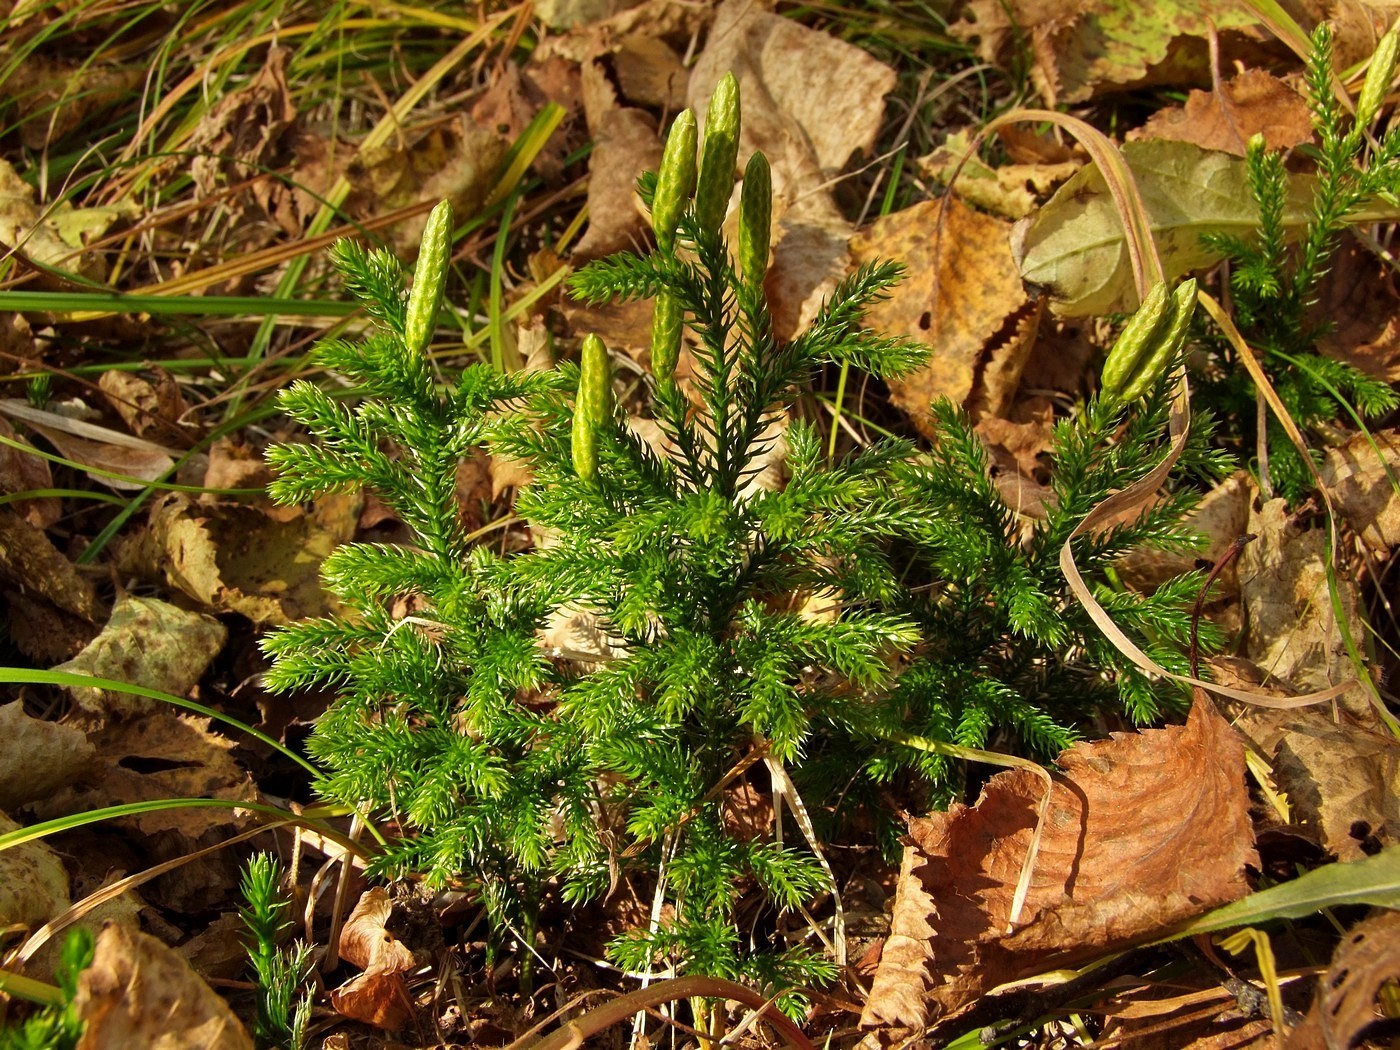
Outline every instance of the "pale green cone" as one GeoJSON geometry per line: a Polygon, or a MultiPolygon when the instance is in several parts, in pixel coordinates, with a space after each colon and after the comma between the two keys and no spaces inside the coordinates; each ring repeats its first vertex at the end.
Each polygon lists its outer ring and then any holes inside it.
{"type": "Polygon", "coordinates": [[[652,322],[651,359],[653,373],[658,383],[666,383],[672,379],[679,359],[683,330],[683,313],[678,299],[671,292],[663,291],[655,298],[652,322]]]}
{"type": "Polygon", "coordinates": [[[716,233],[722,225],[733,188],[740,122],[740,103],[738,82],[731,71],[718,82],[710,101],[705,126],[705,135],[695,196],[695,215],[700,228],[716,233]]]}
{"type": "Polygon", "coordinates": [[[659,247],[668,252],[674,246],[675,236],[680,220],[695,188],[697,164],[696,157],[698,135],[695,114],[688,109],[679,113],[670,130],[658,174],[652,209],[652,226],[659,247]]]}
{"type": "Polygon", "coordinates": [[[578,476],[585,480],[594,480],[598,471],[598,448],[601,429],[611,418],[613,409],[610,359],[605,345],[596,334],[588,334],[582,342],[579,386],[571,432],[571,448],[573,465],[578,476]]]}
{"type": "Polygon", "coordinates": [[[760,286],[768,267],[772,216],[772,193],[771,170],[765,155],[757,150],[750,158],[745,171],[741,193],[739,217],[739,261],[743,282],[752,287],[760,286]]]}
{"type": "Polygon", "coordinates": [[[425,225],[406,311],[404,341],[410,354],[423,354],[430,343],[444,293],[450,255],[453,218],[451,204],[444,199],[432,210],[425,225]]]}
{"type": "Polygon", "coordinates": [[[1397,59],[1400,55],[1400,26],[1393,26],[1382,38],[1373,54],[1356,108],[1356,126],[1361,129],[1367,128],[1374,120],[1386,95],[1389,91],[1396,72],[1397,59]]]}
{"type": "Polygon", "coordinates": [[[1143,396],[1179,351],[1184,342],[1188,326],[1195,309],[1196,281],[1190,278],[1169,294],[1165,283],[1156,284],[1124,328],[1105,362],[1101,382],[1101,397],[1128,404],[1143,396]]]}

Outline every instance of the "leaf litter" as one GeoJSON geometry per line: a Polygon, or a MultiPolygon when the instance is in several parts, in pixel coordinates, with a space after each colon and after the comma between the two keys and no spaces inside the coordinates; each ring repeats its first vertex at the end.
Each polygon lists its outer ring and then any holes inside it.
{"type": "MultiPolygon", "coordinates": [[[[927,433],[926,403],[944,394],[976,413],[1007,503],[1028,516],[1051,497],[1040,470],[1056,405],[1080,396],[1094,341],[1072,319],[1126,309],[1135,301],[1120,228],[1097,171],[1054,143],[1002,135],[1012,166],[972,161],[948,191],[857,228],[837,184],[876,150],[895,71],[859,48],[743,0],[707,5],[555,2],[538,11],[555,28],[525,64],[495,63],[465,106],[405,125],[389,144],[361,152],[298,113],[281,46],[225,89],[194,130],[195,178],[209,195],[251,177],[229,214],[260,214],[259,245],[301,236],[338,176],[350,181],[349,212],[363,220],[447,196],[464,216],[480,211],[512,143],[548,101],[569,114],[534,168],[551,189],[567,181],[567,152],[589,142],[587,232],[568,249],[575,264],[648,235],[632,180],[660,154],[659,131],[680,104],[700,107],[723,70],[737,71],[746,97],[745,148],[769,153],[777,195],[769,289],[782,330],[795,331],[854,262],[877,257],[903,260],[909,276],[871,321],[930,343],[932,364],[891,391],[893,399],[927,433]],[[284,162],[298,171],[293,184],[254,176],[284,162]],[[1014,239],[1006,219],[1028,217],[1014,239]]],[[[1020,769],[990,778],[976,803],[911,819],[900,872],[868,877],[868,898],[893,897],[889,926],[862,961],[874,982],[859,1009],[869,1046],[941,1031],[999,986],[1130,949],[1251,890],[1274,845],[1246,775],[1246,751],[1262,757],[1294,834],[1337,861],[1357,861],[1394,847],[1400,823],[1397,745],[1365,702],[1346,696],[1335,710],[1247,710],[1196,695],[1187,724],[1087,740],[1059,756],[1039,846],[1031,848],[1044,781],[1020,769]],[[1018,878],[1030,854],[1032,879],[1017,921],[1009,926],[1018,878]]],[[[86,534],[64,524],[58,499],[39,495],[0,507],[0,582],[11,604],[12,640],[48,666],[133,682],[183,696],[200,695],[232,650],[247,683],[258,664],[245,642],[250,629],[328,611],[315,574],[327,553],[375,524],[358,496],[295,509],[216,496],[157,496],[104,563],[120,586],[74,564],[86,534]]],[[[1247,12],[1218,17],[1185,0],[1142,16],[1090,6],[972,2],[955,30],[994,59],[1025,29],[1032,82],[1047,103],[1101,99],[1158,82],[1194,86],[1181,107],[1159,111],[1125,148],[1171,273],[1209,265],[1197,234],[1250,228],[1240,155],[1253,132],[1284,149],[1308,142],[1310,125],[1293,86],[1268,72],[1247,12]],[[1207,62],[1211,35],[1237,76],[1222,83],[1207,62]]],[[[0,805],[30,821],[121,802],[198,795],[244,802],[258,795],[244,757],[209,721],[116,693],[76,690],[66,722],[35,718],[16,700],[0,707],[0,805]]],[[[1209,564],[1245,531],[1259,536],[1222,578],[1210,615],[1243,629],[1235,668],[1253,684],[1285,693],[1315,689],[1352,675],[1328,595],[1325,534],[1308,513],[1263,499],[1239,474],[1210,494],[1196,518],[1209,564]]],[[[137,374],[108,370],[85,396],[93,432],[32,409],[1,420],[0,489],[7,496],[54,488],[53,469],[23,446],[53,447],[110,487],[103,470],[149,480],[164,475],[202,427],[191,386],[157,365],[137,374]]],[[[91,1046],[250,1046],[226,1004],[154,937],[109,926],[80,997],[91,1046]]],[[[109,276],[93,243],[138,213],[127,197],[57,200],[0,159],[0,240],[25,259],[103,281],[109,276]]],[[[405,981],[416,954],[386,928],[393,908],[383,889],[366,891],[339,940],[340,954],[361,971],[330,994],[336,1011],[386,1031],[411,1028],[421,1002],[405,981]]],[[[1398,969],[1389,914],[1380,913],[1345,936],[1291,1045],[1375,1035],[1376,1013],[1398,969]]],[[[1347,526],[1381,573],[1400,536],[1395,431],[1376,431],[1328,448],[1320,467],[1347,526]]],[[[1322,344],[1328,354],[1394,380],[1394,291],[1366,244],[1351,245],[1322,287],[1321,309],[1342,321],[1322,344]]],[[[69,864],[47,845],[0,851],[0,923],[40,924],[70,904],[69,864]]],[[[131,71],[94,65],[78,92],[36,62],[25,74],[58,102],[50,135],[62,135],[130,88],[131,71]]],[[[1234,1002],[1210,987],[1163,1000],[1128,991],[1104,1000],[1105,1035],[1197,1005],[1199,1047],[1234,1002]]],[[[186,849],[247,820],[233,810],[160,812],[126,818],[120,827],[152,849],[186,849]]],[[[645,366],[650,309],[602,313],[553,300],[575,331],[598,330],[645,366]]],[[[209,449],[204,483],[211,488],[253,488],[266,480],[254,439],[233,438],[209,449]]],[[[213,869],[194,868],[160,898],[166,916],[228,897],[213,869]]],[[[38,360],[63,330],[5,315],[0,320],[5,353],[38,360]]],[[[1337,10],[1341,54],[1364,59],[1373,47],[1374,15],[1337,10]]],[[[1341,571],[1335,584],[1353,637],[1364,637],[1361,609],[1376,589],[1341,571]]],[[[1126,585],[1147,589],[1196,558],[1122,563],[1126,585]]],[[[918,165],[923,176],[946,184],[968,141],[955,135],[918,165]]],[[[745,787],[726,799],[736,820],[767,822],[767,801],[745,787]]],[[[465,498],[489,510],[513,478],[493,487],[479,470],[463,479],[465,498]]],[[[539,312],[520,321],[543,360],[553,334],[539,312]]],[[[388,232],[395,245],[416,245],[421,217],[388,232]]],[[[1245,1018],[1231,1037],[1264,1038],[1270,1025],[1245,1018]]],[[[1296,175],[1289,190],[1295,219],[1311,185],[1296,175]]],[[[541,246],[531,259],[547,275],[560,258],[541,246]]]]}

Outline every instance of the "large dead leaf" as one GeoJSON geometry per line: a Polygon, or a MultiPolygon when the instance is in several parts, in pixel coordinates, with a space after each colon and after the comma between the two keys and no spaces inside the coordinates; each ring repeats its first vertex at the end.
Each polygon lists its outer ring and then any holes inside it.
{"type": "MultiPolygon", "coordinates": [[[[256,788],[231,756],[235,742],[209,731],[210,719],[159,710],[128,721],[111,723],[89,735],[98,752],[89,775],[76,785],[53,793],[29,806],[38,815],[49,818],[117,804],[191,797],[246,801],[256,797],[256,788]]],[[[160,809],[123,818],[117,822],[148,836],[173,831],[191,841],[199,840],[209,829],[225,827],[240,820],[232,807],[160,809]]]]}
{"type": "Polygon", "coordinates": [[[1347,1048],[1378,1045],[1400,1033],[1400,1023],[1386,1005],[1400,976],[1400,912],[1382,910],[1357,923],[1340,942],[1327,973],[1319,979],[1313,1006],[1301,1025],[1290,1032],[1284,1046],[1289,1050],[1311,1050],[1316,1047],[1347,1048]]]}
{"type": "Polygon", "coordinates": [[[73,1010],[86,1027],[77,1050],[129,1050],[138,1046],[150,1050],[253,1050],[254,1044],[228,1005],[200,978],[179,954],[148,934],[111,923],[98,936],[93,963],[81,974],[73,1010]]]}
{"type": "Polygon", "coordinates": [[[91,760],[95,751],[82,731],[73,727],[28,716],[24,711],[22,702],[16,701],[0,706],[0,740],[5,741],[0,753],[0,809],[10,810],[44,796],[73,782],[91,760]]]}
{"type": "MultiPolygon", "coordinates": [[[[223,647],[228,630],[213,617],[183,610],[158,599],[120,596],[104,629],[78,656],[54,670],[122,681],[185,697],[223,647]]],[[[126,717],[160,709],[161,701],[104,690],[79,688],[71,690],[79,710],[98,723],[112,717],[126,717]]]]}
{"type": "MultiPolygon", "coordinates": [[[[1241,593],[1248,621],[1244,654],[1267,672],[1304,692],[1322,689],[1354,676],[1329,596],[1326,568],[1329,542],[1324,528],[1306,529],[1290,516],[1285,500],[1275,498],[1258,509],[1252,508],[1248,530],[1258,538],[1244,549],[1239,561],[1241,593]]],[[[1342,574],[1336,574],[1342,609],[1354,639],[1364,638],[1355,585],[1342,574]]]]}
{"type": "Polygon", "coordinates": [[[1311,111],[1305,100],[1280,80],[1261,70],[1247,70],[1220,86],[1218,91],[1191,90],[1184,106],[1161,108],[1138,130],[1131,133],[1129,139],[1151,139],[1187,142],[1207,150],[1216,150],[1244,157],[1250,137],[1260,133],[1271,150],[1287,150],[1310,141],[1312,137],[1311,111]]]}
{"type": "Polygon", "coordinates": [[[1034,337],[1034,325],[1027,334],[1014,323],[1019,312],[1028,309],[1028,301],[1008,245],[1009,223],[973,211],[954,198],[922,203],[880,219],[850,242],[856,263],[888,258],[906,266],[905,278],[885,299],[866,310],[866,323],[880,331],[912,337],[933,347],[927,363],[912,375],[890,382],[892,398],[928,434],[932,435],[931,402],[942,395],[966,406],[972,399],[990,359],[996,356],[1008,372],[988,409],[995,415],[1007,408],[1034,337]]]}
{"type": "Polygon", "coordinates": [[[1028,37],[1033,59],[1031,78],[1049,105],[1078,102],[1098,93],[1148,84],[1172,84],[1202,80],[1208,68],[1205,42],[1207,34],[1256,25],[1257,20],[1246,7],[1212,4],[1204,0],[1168,0],[1150,5],[1094,0],[970,0],[964,20],[950,27],[955,35],[979,41],[978,52],[986,61],[997,63],[1008,46],[1024,49],[1028,37]],[[1181,37],[1193,38],[1194,47],[1179,46],[1181,37]]]}
{"type": "MultiPolygon", "coordinates": [[[[1037,214],[1017,228],[1016,253],[1023,278],[1050,291],[1057,314],[1080,316],[1130,311],[1137,303],[1122,223],[1097,165],[1090,165],[1071,178],[1037,214]]],[[[1201,233],[1219,233],[1245,236],[1257,226],[1257,211],[1247,183],[1244,161],[1229,154],[1205,151],[1186,143],[1153,141],[1125,144],[1122,149],[1145,208],[1168,281],[1219,262],[1219,253],[1201,244],[1201,233]]],[[[1291,175],[1283,224],[1292,231],[1300,230],[1311,208],[1313,180],[1307,175],[1291,175]]]]}
{"type": "Polygon", "coordinates": [[[957,1011],[997,984],[1115,951],[1247,892],[1244,865],[1255,861],[1242,743],[1201,693],[1186,724],[1077,745],[1062,754],[1020,926],[1007,934],[1013,896],[1045,790],[1042,780],[1027,770],[1003,772],[990,780],[974,808],[954,804],[948,812],[913,821],[885,952],[862,1017],[862,1024],[892,1038],[900,1030],[924,1028],[937,1017],[957,1011]]]}
{"type": "Polygon", "coordinates": [[[343,1015],[389,1030],[404,1028],[412,1018],[412,1004],[403,975],[415,965],[412,952],[384,928],[393,909],[387,889],[375,887],[363,894],[341,932],[339,947],[341,956],[364,971],[330,993],[332,1005],[343,1015]]]}
{"type": "MultiPolygon", "coordinates": [[[[70,902],[68,875],[57,852],[42,841],[31,841],[0,852],[0,926],[18,925],[34,929],[67,908],[70,902]]],[[[0,811],[0,835],[18,830],[22,826],[0,811]]]]}

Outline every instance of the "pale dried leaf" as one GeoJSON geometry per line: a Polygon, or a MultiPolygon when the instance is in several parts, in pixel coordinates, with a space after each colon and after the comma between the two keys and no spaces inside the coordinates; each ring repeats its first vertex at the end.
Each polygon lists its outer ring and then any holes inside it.
{"type": "Polygon", "coordinates": [[[99,379],[99,386],[109,402],[133,433],[139,436],[154,428],[159,428],[167,433],[178,426],[186,408],[179,386],[170,374],[163,370],[155,370],[155,382],[130,372],[113,370],[104,372],[99,379]]]}
{"type": "Polygon", "coordinates": [[[1084,166],[1079,159],[1064,160],[1053,163],[1009,163],[993,169],[974,156],[968,156],[974,138],[966,129],[948,135],[943,145],[918,160],[919,169],[926,176],[943,185],[951,185],[960,198],[982,210],[1004,218],[1015,220],[1028,216],[1042,199],[1084,166]]]}
{"type": "MultiPolygon", "coordinates": [[[[111,723],[89,735],[97,750],[91,774],[77,785],[54,793],[30,805],[37,815],[50,818],[123,803],[194,797],[246,801],[256,798],[256,788],[231,755],[235,741],[210,731],[210,719],[163,710],[155,710],[136,719],[111,723]]],[[[120,819],[114,823],[151,835],[173,831],[194,842],[211,829],[226,827],[241,820],[232,806],[203,808],[159,809],[120,819]]]]}
{"type": "Polygon", "coordinates": [[[1314,710],[1302,710],[1286,725],[1275,749],[1272,766],[1279,788],[1286,793],[1295,823],[1312,832],[1323,847],[1342,861],[1358,860],[1381,847],[1400,841],[1400,743],[1389,733],[1333,721],[1330,715],[1314,710]]]}
{"type": "MultiPolygon", "coordinates": [[[[180,696],[186,695],[219,653],[227,637],[227,629],[213,617],[184,610],[160,600],[121,595],[102,631],[78,656],[54,670],[131,683],[180,696]]],[[[76,688],[71,691],[78,709],[95,721],[146,713],[161,708],[161,701],[99,689],[76,688]]]]}
{"type": "Polygon", "coordinates": [[[0,739],[5,742],[0,752],[0,809],[11,809],[45,796],[71,783],[90,763],[95,750],[81,730],[54,722],[33,718],[26,714],[20,700],[0,706],[0,739]]]}
{"type": "MultiPolygon", "coordinates": [[[[58,853],[42,841],[32,841],[0,851],[0,926],[18,925],[34,929],[67,908],[69,904],[69,878],[58,853]]],[[[21,825],[0,811],[0,835],[20,830],[21,825]]]]}
{"type": "Polygon", "coordinates": [[[1343,445],[1327,449],[1319,470],[1337,511],[1375,554],[1384,554],[1400,544],[1400,442],[1395,431],[1382,431],[1370,435],[1356,434],[1343,445]]]}
{"type": "MultiPolygon", "coordinates": [[[[1284,499],[1274,499],[1257,509],[1252,508],[1248,530],[1258,538],[1246,546],[1239,559],[1241,593],[1248,620],[1244,654],[1268,672],[1302,691],[1320,690],[1354,676],[1329,598],[1326,569],[1329,543],[1325,529],[1304,529],[1291,517],[1284,499]]],[[[1353,639],[1364,637],[1355,585],[1342,573],[1336,580],[1353,639]]]]}
{"type": "Polygon", "coordinates": [[[412,1004],[402,975],[415,965],[412,952],[385,929],[392,910],[392,903],[385,887],[374,887],[363,894],[341,932],[339,946],[340,956],[365,971],[331,992],[331,1001],[336,1010],[346,1016],[389,1030],[405,1027],[412,1016],[412,1004]]]}
{"type": "Polygon", "coordinates": [[[214,993],[179,954],[150,935],[112,923],[98,936],[93,964],[81,974],[73,1009],[86,1026],[77,1050],[129,1050],[135,1046],[155,1050],[253,1050],[253,1042],[225,1001],[214,993]]]}

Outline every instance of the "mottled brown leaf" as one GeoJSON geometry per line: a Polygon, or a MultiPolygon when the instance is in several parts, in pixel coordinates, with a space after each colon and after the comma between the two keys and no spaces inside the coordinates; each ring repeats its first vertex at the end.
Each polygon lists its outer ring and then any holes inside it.
{"type": "Polygon", "coordinates": [[[23,702],[16,701],[0,706],[0,740],[5,744],[0,750],[0,809],[11,810],[70,784],[91,761],[95,750],[82,731],[71,726],[31,717],[25,713],[23,702]]]}
{"type": "Polygon", "coordinates": [[[1287,1050],[1311,1050],[1315,1047],[1344,1048],[1378,1045],[1400,1033],[1400,1021],[1387,1013],[1382,997],[1388,984],[1392,989],[1400,976],[1400,911],[1378,910],[1349,931],[1337,948],[1327,973],[1319,979],[1315,1001],[1303,1023],[1290,1032],[1284,1045],[1287,1050]]]}
{"type": "Polygon", "coordinates": [[[1228,152],[1243,157],[1249,140],[1255,134],[1263,135],[1267,146],[1274,150],[1291,149],[1312,139],[1311,111],[1305,100],[1279,79],[1261,70],[1246,70],[1222,85],[1218,91],[1191,90],[1184,106],[1159,109],[1140,129],[1130,134],[1129,139],[1160,139],[1188,142],[1206,149],[1228,152]]]}

